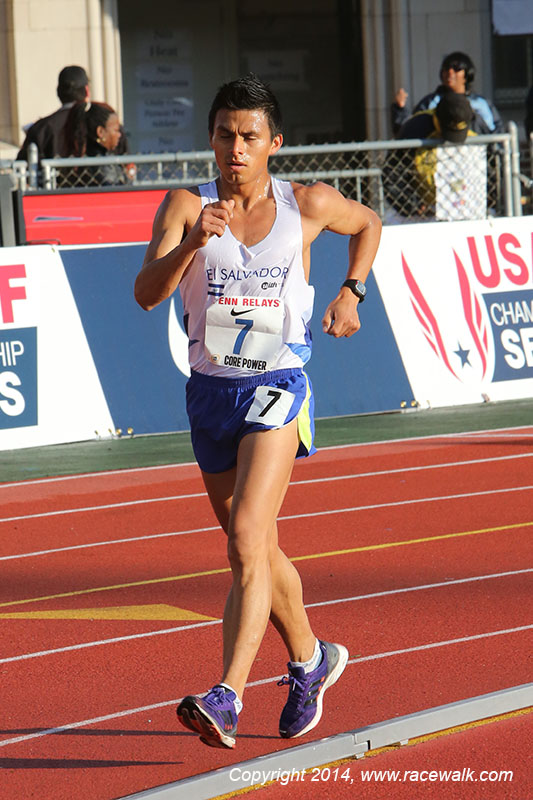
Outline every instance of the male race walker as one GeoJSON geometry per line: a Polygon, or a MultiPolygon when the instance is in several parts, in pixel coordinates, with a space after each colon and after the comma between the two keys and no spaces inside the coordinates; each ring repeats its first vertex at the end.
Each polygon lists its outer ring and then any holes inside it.
{"type": "Polygon", "coordinates": [[[382,223],[373,211],[323,183],[307,185],[279,180],[269,174],[268,159],[282,147],[281,116],[277,100],[268,86],[252,74],[221,86],[209,112],[209,136],[220,177],[202,186],[168,191],[155,217],[152,239],[135,286],[135,298],[148,311],[180,288],[184,309],[191,373],[186,392],[193,447],[212,506],[226,535],[232,582],[223,617],[223,668],[221,679],[205,696],[186,696],[177,709],[178,719],[210,746],[233,748],[245,685],[270,618],[289,652],[288,699],[282,711],[279,728],[282,738],[298,737],[310,731],[320,721],[324,691],[336,682],[346,666],[349,651],[343,646],[316,639],[305,611],[299,574],[279,547],[276,520],[288,486],[295,457],[313,454],[313,394],[303,367],[311,355],[310,319],[315,295],[309,281],[311,243],[324,229],[349,236],[347,278],[327,308],[322,322],[324,332],[335,337],[349,337],[360,328],[358,304],[365,299],[365,282],[378,248],[382,223]]]}

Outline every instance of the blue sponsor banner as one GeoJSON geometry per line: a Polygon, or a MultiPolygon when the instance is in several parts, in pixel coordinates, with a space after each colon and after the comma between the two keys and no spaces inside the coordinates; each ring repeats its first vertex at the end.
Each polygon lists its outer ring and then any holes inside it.
{"type": "Polygon", "coordinates": [[[148,313],[139,307],[133,296],[134,280],[141,266],[146,248],[143,244],[97,248],[61,249],[61,255],[114,424],[125,432],[131,426],[135,433],[153,433],[188,429],[188,420],[185,412],[184,393],[186,378],[176,367],[169,348],[169,300],[148,313]]]}
{"type": "Polygon", "coordinates": [[[38,425],[37,376],[37,331],[35,327],[18,329],[12,328],[0,330],[0,429],[19,428],[38,425]]]}
{"type": "Polygon", "coordinates": [[[371,271],[366,282],[368,292],[364,302],[357,307],[362,325],[360,330],[350,338],[336,339],[323,333],[321,321],[327,306],[335,297],[346,275],[348,260],[348,237],[326,232],[319,236],[311,248],[311,281],[316,291],[313,320],[311,326],[313,337],[313,354],[306,368],[315,388],[315,414],[320,417],[366,413],[399,409],[402,402],[409,402],[413,395],[379,290],[371,271]]]}
{"type": "Polygon", "coordinates": [[[533,378],[533,290],[498,292],[483,295],[488,310],[492,327],[495,350],[495,364],[493,382],[533,378]]]}
{"type": "MultiPolygon", "coordinates": [[[[182,308],[179,292],[148,313],[137,305],[133,296],[133,284],[144,258],[145,245],[129,245],[98,248],[61,249],[61,255],[114,424],[124,430],[131,426],[137,434],[189,429],[185,408],[186,358],[187,347],[183,331],[182,308]]],[[[316,395],[316,415],[324,417],[398,409],[403,401],[409,402],[413,396],[389,322],[374,279],[369,277],[367,299],[359,308],[363,328],[350,339],[335,339],[323,333],[321,322],[326,306],[336,295],[346,273],[348,238],[324,232],[312,246],[311,282],[316,288],[315,311],[312,324],[313,355],[306,369],[313,383],[316,395]]]]}

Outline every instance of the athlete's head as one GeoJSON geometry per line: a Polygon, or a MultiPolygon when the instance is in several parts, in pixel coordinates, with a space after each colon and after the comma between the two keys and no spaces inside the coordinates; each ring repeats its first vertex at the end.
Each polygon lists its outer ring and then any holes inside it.
{"type": "Polygon", "coordinates": [[[457,72],[464,71],[465,88],[468,92],[475,78],[475,67],[470,57],[466,54],[460,51],[454,51],[445,57],[441,65],[440,72],[440,78],[444,81],[444,75],[450,70],[457,72]]]}
{"type": "Polygon", "coordinates": [[[214,99],[209,113],[208,122],[209,133],[211,137],[214,131],[216,114],[220,109],[239,110],[262,110],[268,123],[272,139],[281,132],[282,120],[280,108],[277,100],[270,87],[254,74],[250,73],[246,76],[222,85],[219,89],[214,99]]]}

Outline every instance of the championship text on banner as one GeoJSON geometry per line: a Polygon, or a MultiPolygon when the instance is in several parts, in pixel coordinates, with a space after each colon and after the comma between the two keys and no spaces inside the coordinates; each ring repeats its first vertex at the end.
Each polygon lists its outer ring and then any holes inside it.
{"type": "Polygon", "coordinates": [[[441,406],[528,397],[533,395],[533,216],[488,221],[415,225],[386,229],[374,268],[378,284],[415,398],[422,405],[441,406]]]}
{"type": "Polygon", "coordinates": [[[23,248],[0,248],[0,450],[95,438],[95,430],[108,431],[112,423],[59,253],[49,245],[23,248]]]}

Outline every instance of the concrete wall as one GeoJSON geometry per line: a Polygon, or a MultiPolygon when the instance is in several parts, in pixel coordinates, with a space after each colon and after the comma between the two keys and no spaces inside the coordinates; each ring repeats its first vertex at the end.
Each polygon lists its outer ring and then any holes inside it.
{"type": "Polygon", "coordinates": [[[3,142],[13,142],[16,138],[16,109],[15,72],[13,68],[13,33],[12,0],[0,0],[0,157],[10,157],[12,151],[7,146],[2,147],[3,142]]]}
{"type": "Polygon", "coordinates": [[[8,158],[15,154],[24,137],[23,127],[50,113],[60,106],[56,91],[58,72],[66,65],[77,64],[86,68],[91,79],[91,92],[94,99],[109,102],[121,113],[121,83],[119,42],[116,27],[116,0],[17,0],[0,0],[0,109],[0,158],[8,158]]]}
{"type": "Polygon", "coordinates": [[[385,139],[391,136],[389,108],[398,87],[403,86],[409,94],[411,108],[426,94],[439,84],[439,68],[444,56],[457,49],[469,54],[476,67],[475,89],[481,94],[492,97],[490,0],[412,0],[362,0],[366,75],[367,125],[369,139],[385,139]]]}
{"type": "MultiPolygon", "coordinates": [[[[156,1],[152,7],[133,0],[120,0],[120,26],[124,33],[125,54],[129,53],[126,34],[134,8],[140,6],[150,28],[158,12],[169,26],[189,25],[195,60],[205,64],[193,88],[202,105],[206,95],[235,69],[249,69],[249,52],[271,51],[277,41],[279,53],[304,52],[305,78],[315,93],[309,103],[305,93],[281,92],[282,105],[302,121],[300,130],[294,122],[293,143],[334,136],[340,125],[341,111],[338,43],[335,22],[338,5],[332,0],[294,0],[290,4],[279,0],[228,0],[222,3],[156,1]],[[200,22],[183,20],[186,10],[197,6],[197,11],[220,4],[220,12],[200,22]],[[219,70],[213,69],[204,43],[215,38],[222,53],[219,70]]],[[[124,119],[122,93],[125,84],[131,107],[130,86],[135,77],[129,73],[122,78],[118,8],[119,0],[0,0],[0,141],[0,157],[12,157],[23,139],[22,127],[57,108],[56,86],[59,69],[69,63],[85,66],[91,78],[92,98],[109,102],[124,119]]],[[[405,87],[413,104],[438,85],[438,69],[444,55],[458,48],[470,54],[477,68],[475,89],[488,97],[493,97],[491,62],[491,0],[361,0],[364,60],[367,139],[390,138],[389,106],[399,85],[405,87]]]]}

